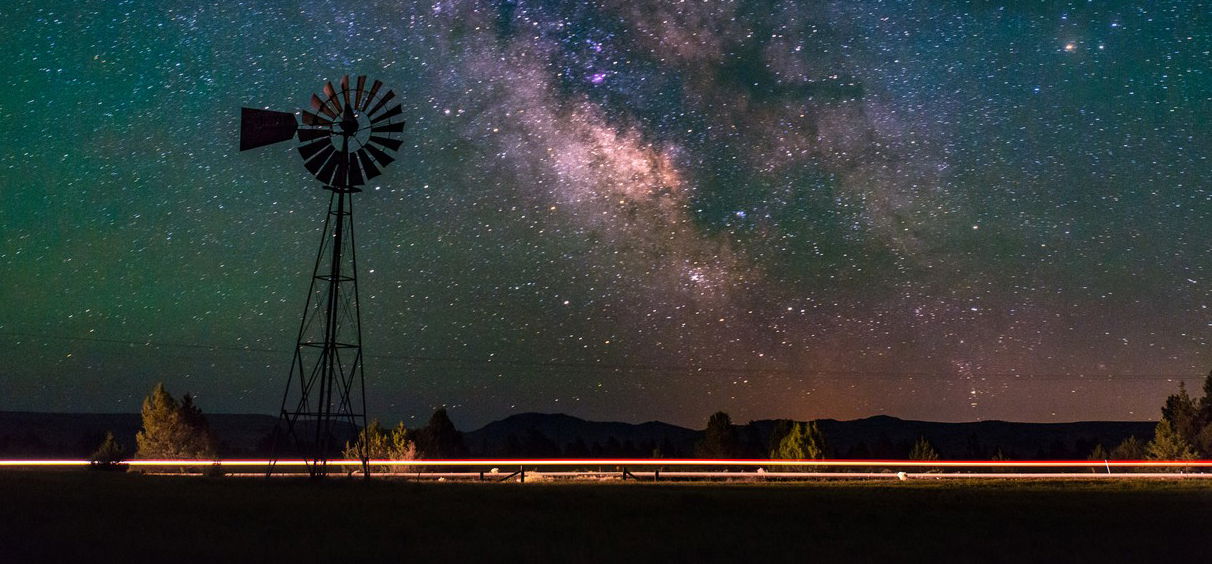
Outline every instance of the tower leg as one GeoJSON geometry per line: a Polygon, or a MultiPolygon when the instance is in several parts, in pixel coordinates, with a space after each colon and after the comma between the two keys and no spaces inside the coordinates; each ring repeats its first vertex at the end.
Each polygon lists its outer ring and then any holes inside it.
{"type": "MultiPolygon", "coordinates": [[[[282,446],[289,447],[306,462],[309,474],[316,478],[327,475],[329,458],[338,454],[346,441],[355,442],[360,429],[366,428],[364,379],[356,262],[352,217],[352,195],[357,189],[328,186],[331,196],[320,248],[317,254],[306,305],[303,314],[278,422],[274,431],[274,451],[271,457],[271,473],[282,446]]],[[[369,477],[368,453],[360,452],[363,474],[369,477]]]]}

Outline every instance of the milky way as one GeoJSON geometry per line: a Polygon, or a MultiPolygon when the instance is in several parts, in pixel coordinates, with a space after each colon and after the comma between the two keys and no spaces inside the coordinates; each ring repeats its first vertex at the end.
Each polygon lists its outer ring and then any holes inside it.
{"type": "Polygon", "coordinates": [[[443,404],[462,427],[521,411],[564,412],[589,418],[697,423],[721,408],[737,419],[895,416],[941,420],[1149,419],[1182,378],[1192,384],[1212,367],[1212,162],[1211,14],[1200,2],[788,2],[593,2],[279,3],[258,7],[126,2],[68,3],[19,1],[5,8],[0,41],[9,62],[0,113],[0,185],[5,199],[0,244],[0,332],[4,337],[0,409],[131,411],[155,381],[196,394],[207,411],[272,413],[279,404],[327,198],[288,144],[238,153],[239,107],[298,108],[327,80],[358,73],[382,80],[403,98],[409,127],[397,162],[355,199],[370,414],[416,422],[443,404]]]}

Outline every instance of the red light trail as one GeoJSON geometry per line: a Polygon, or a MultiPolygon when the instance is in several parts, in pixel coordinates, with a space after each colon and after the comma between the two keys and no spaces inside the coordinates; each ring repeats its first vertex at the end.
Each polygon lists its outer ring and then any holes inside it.
{"type": "MultiPolygon", "coordinates": [[[[1178,468],[1212,468],[1212,460],[1038,460],[1004,461],[940,460],[934,461],[906,460],[777,459],[501,459],[445,459],[409,460],[375,459],[368,461],[372,466],[437,467],[555,467],[578,466],[661,467],[717,467],[721,466],[762,468],[775,467],[803,467],[807,466],[827,468],[865,467],[898,468],[1178,468]]],[[[307,466],[311,461],[299,459],[271,461],[267,459],[133,459],[117,463],[134,467],[175,466],[203,466],[252,467],[273,465],[278,466],[307,466]]],[[[87,466],[94,463],[88,460],[72,459],[0,459],[0,467],[58,467],[87,466]]],[[[328,460],[330,466],[361,466],[361,460],[328,460]]]]}

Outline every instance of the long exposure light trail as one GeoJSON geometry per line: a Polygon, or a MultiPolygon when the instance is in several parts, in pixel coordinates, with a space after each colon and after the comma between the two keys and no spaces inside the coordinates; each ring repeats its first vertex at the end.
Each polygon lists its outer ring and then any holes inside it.
{"type": "MultiPolygon", "coordinates": [[[[438,459],[416,460],[372,459],[369,464],[375,466],[426,467],[585,467],[736,467],[769,468],[804,467],[841,468],[853,467],[904,468],[1170,468],[1212,468],[1212,460],[1022,460],[1018,461],[946,460],[927,461],[915,460],[783,459],[523,459],[496,458],[492,459],[438,459]]],[[[302,467],[313,463],[309,460],[293,459],[273,461],[266,459],[133,459],[122,461],[118,464],[136,467],[174,466],[183,467],[221,466],[230,467],[266,467],[271,466],[302,467]]],[[[92,465],[93,461],[77,459],[0,459],[0,467],[67,467],[92,465]]],[[[361,460],[328,460],[327,466],[348,467],[361,466],[361,460]]]]}

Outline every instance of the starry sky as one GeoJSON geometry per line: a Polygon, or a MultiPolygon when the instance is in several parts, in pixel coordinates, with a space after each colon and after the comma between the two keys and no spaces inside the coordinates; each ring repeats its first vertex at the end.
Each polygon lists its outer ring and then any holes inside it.
{"type": "Polygon", "coordinates": [[[290,142],[241,153],[237,149],[240,106],[295,111],[328,81],[363,73],[397,91],[409,124],[398,159],[354,198],[370,416],[419,423],[441,404],[464,429],[522,411],[563,412],[587,418],[701,425],[712,411],[725,410],[735,419],[893,416],[947,421],[1149,419],[1182,379],[1195,386],[1212,365],[1212,14],[1206,3],[1182,1],[713,1],[161,2],[9,0],[0,12],[0,47],[7,56],[0,108],[0,339],[0,410],[131,412],[157,380],[176,393],[191,391],[206,412],[277,412],[329,196],[307,172],[290,142]]]}

